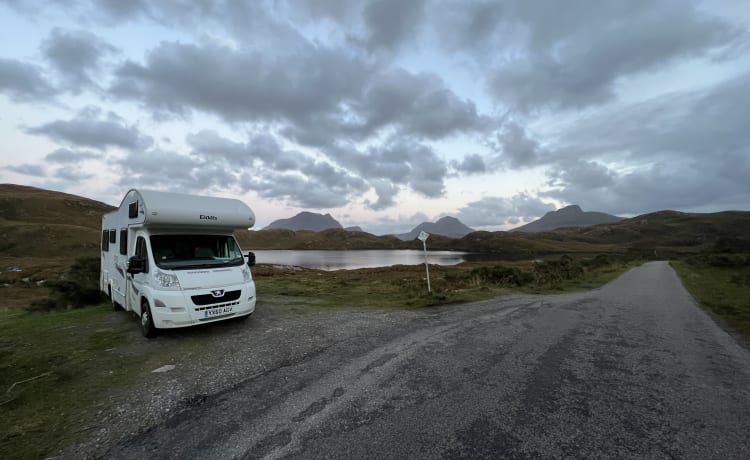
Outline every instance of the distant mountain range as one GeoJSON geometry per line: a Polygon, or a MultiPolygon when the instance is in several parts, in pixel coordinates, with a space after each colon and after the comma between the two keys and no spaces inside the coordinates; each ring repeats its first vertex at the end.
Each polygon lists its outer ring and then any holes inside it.
{"type": "Polygon", "coordinates": [[[510,231],[529,232],[537,232],[550,231],[564,227],[585,227],[598,224],[614,223],[623,220],[623,218],[605,213],[599,212],[585,212],[577,205],[570,205],[555,211],[548,212],[543,217],[525,225],[516,228],[510,231]]]}
{"type": "Polygon", "coordinates": [[[295,231],[302,230],[320,231],[328,229],[342,229],[343,227],[340,223],[329,214],[321,214],[309,212],[301,212],[291,218],[275,220],[263,229],[265,230],[276,229],[286,229],[295,231]]]}
{"type": "Polygon", "coordinates": [[[454,238],[460,238],[474,231],[475,230],[467,226],[454,217],[446,216],[435,222],[424,222],[420,224],[408,233],[394,235],[398,238],[404,241],[415,239],[422,231],[432,234],[441,235],[454,238]]]}
{"type": "MultiPolygon", "coordinates": [[[[332,229],[341,229],[351,232],[365,232],[360,226],[353,226],[344,228],[338,221],[329,214],[321,214],[310,212],[301,212],[290,218],[275,220],[262,230],[283,229],[297,231],[301,230],[320,231],[332,229]]],[[[409,232],[401,234],[395,235],[398,239],[405,241],[414,240],[421,231],[453,238],[459,238],[475,230],[463,224],[457,219],[453,217],[444,217],[435,222],[423,222],[409,232]]]]}
{"type": "MultiPolygon", "coordinates": [[[[652,257],[657,249],[660,257],[694,253],[716,247],[747,248],[740,251],[750,251],[750,211],[727,211],[707,214],[660,211],[622,220],[614,216],[617,221],[595,225],[582,220],[555,222],[553,226],[568,225],[551,233],[515,231],[511,232],[475,231],[459,238],[438,235],[445,230],[428,226],[418,226],[409,236],[418,234],[421,229],[437,235],[429,240],[430,249],[502,254],[512,258],[532,259],[540,255],[558,254],[627,252],[652,257]]],[[[101,215],[112,210],[113,206],[78,196],[12,184],[0,184],[0,251],[8,266],[21,267],[21,272],[2,272],[5,279],[15,283],[27,277],[34,281],[53,278],[63,273],[77,257],[98,257],[101,237],[101,215]]],[[[421,249],[421,243],[412,239],[403,241],[392,235],[379,236],[336,228],[313,233],[281,230],[239,230],[235,232],[241,247],[248,249],[421,249]]],[[[599,213],[585,213],[577,207],[550,213],[539,221],[547,220],[549,215],[570,214],[603,214],[599,213]]],[[[451,222],[451,217],[434,223],[451,222]]],[[[464,226],[463,233],[472,230],[464,226]]]]}

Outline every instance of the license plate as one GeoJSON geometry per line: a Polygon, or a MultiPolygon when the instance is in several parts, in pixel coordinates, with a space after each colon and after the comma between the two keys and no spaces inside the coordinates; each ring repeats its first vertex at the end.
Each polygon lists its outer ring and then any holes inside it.
{"type": "Polygon", "coordinates": [[[221,307],[208,310],[204,310],[204,317],[207,318],[218,316],[220,316],[228,314],[232,312],[232,308],[231,306],[227,306],[225,307],[221,307]]]}

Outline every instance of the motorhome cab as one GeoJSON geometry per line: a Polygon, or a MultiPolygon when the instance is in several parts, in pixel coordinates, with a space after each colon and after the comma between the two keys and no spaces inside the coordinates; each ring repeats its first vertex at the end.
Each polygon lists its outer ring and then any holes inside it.
{"type": "Polygon", "coordinates": [[[100,289],[109,295],[115,308],[135,312],[140,318],[141,330],[146,337],[154,337],[159,329],[182,327],[236,317],[247,317],[255,311],[256,292],[250,269],[255,262],[254,254],[249,253],[247,263],[233,235],[234,230],[251,228],[256,220],[251,209],[240,200],[132,189],[128,192],[117,210],[102,216],[102,229],[100,289]]]}

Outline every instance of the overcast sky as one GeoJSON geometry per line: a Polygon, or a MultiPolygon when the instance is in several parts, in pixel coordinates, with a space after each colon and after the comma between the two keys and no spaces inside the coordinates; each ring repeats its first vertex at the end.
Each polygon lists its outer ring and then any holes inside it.
{"type": "Polygon", "coordinates": [[[747,1],[564,1],[302,0],[238,1],[138,0],[58,1],[0,0],[0,182],[30,185],[82,195],[117,205],[128,189],[137,187],[242,198],[255,210],[259,228],[303,210],[330,213],[344,225],[358,225],[373,233],[405,232],[421,221],[452,215],[476,229],[509,229],[566,204],[623,216],[665,209],[702,212],[750,208],[750,10],[747,1]]]}

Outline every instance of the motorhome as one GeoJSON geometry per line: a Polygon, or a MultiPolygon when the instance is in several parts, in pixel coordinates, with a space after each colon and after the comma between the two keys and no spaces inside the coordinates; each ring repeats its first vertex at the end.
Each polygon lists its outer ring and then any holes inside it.
{"type": "Polygon", "coordinates": [[[117,210],[103,216],[102,223],[100,289],[109,296],[115,309],[131,311],[140,317],[140,326],[144,337],[154,337],[160,329],[175,328],[252,315],[256,305],[256,291],[250,268],[255,262],[254,253],[248,253],[247,262],[233,235],[236,229],[248,229],[255,224],[255,216],[251,209],[241,200],[132,189],[125,196],[117,210]]]}

